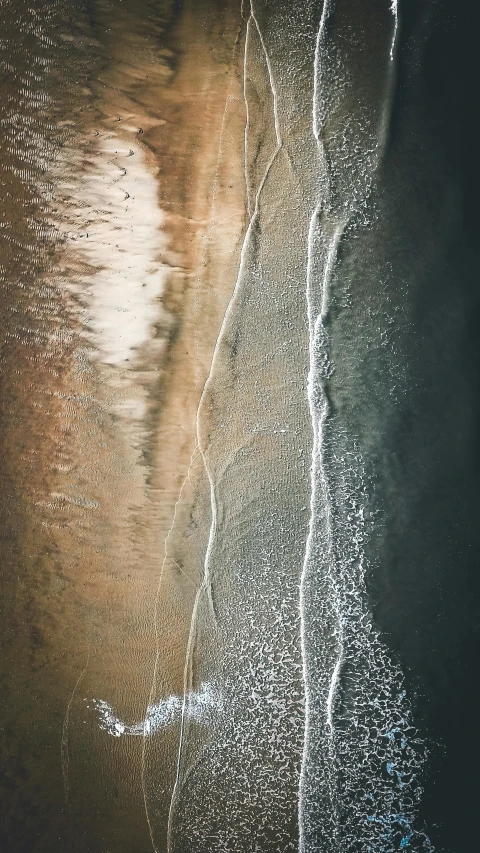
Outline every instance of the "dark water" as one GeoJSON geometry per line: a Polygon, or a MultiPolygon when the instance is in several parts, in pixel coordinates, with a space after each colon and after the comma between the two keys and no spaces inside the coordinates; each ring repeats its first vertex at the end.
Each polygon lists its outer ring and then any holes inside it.
{"type": "MultiPolygon", "coordinates": [[[[374,394],[376,410],[384,409],[381,418],[375,418],[374,434],[381,436],[373,460],[385,509],[382,537],[372,541],[376,566],[372,578],[372,596],[379,625],[404,662],[412,690],[418,690],[419,721],[432,747],[426,771],[423,811],[435,849],[456,851],[474,845],[478,833],[475,816],[475,767],[478,760],[475,726],[476,667],[478,640],[478,511],[479,347],[478,330],[478,167],[471,107],[479,77],[474,58],[478,16],[473,4],[463,4],[453,16],[448,6],[405,4],[402,14],[402,51],[393,112],[389,154],[385,162],[380,219],[386,227],[376,226],[377,238],[366,242],[378,256],[378,238],[385,247],[383,265],[375,264],[378,279],[388,277],[390,300],[399,299],[392,339],[396,359],[377,358],[383,376],[394,366],[395,378],[380,383],[381,393],[374,394]],[[396,382],[400,398],[394,407],[387,400],[385,389],[396,382]]],[[[364,418],[362,431],[366,436],[373,426],[364,418]]]]}
{"type": "Polygon", "coordinates": [[[333,733],[327,737],[314,726],[327,690],[314,668],[321,666],[324,643],[316,643],[312,655],[312,776],[323,767],[316,784],[306,778],[308,842],[319,849],[384,850],[460,850],[474,845],[477,833],[474,803],[476,794],[475,677],[478,635],[478,359],[477,206],[478,178],[471,108],[478,77],[473,56],[477,16],[469,3],[454,11],[441,4],[399,4],[398,43],[394,51],[394,87],[386,93],[386,65],[381,80],[360,88],[383,49],[378,4],[340,4],[330,18],[324,65],[327,164],[332,175],[330,215],[340,221],[347,206],[353,211],[341,233],[329,286],[329,303],[320,358],[328,351],[331,365],[323,384],[329,405],[324,426],[324,484],[331,513],[328,530],[320,539],[308,591],[319,610],[307,616],[307,624],[318,624],[318,611],[335,624],[332,660],[341,662],[332,701],[333,733]],[[383,95],[390,113],[385,147],[379,164],[362,144],[383,95]],[[375,7],[376,56],[367,56],[357,38],[373,45],[371,10],[375,7]],[[330,759],[336,767],[324,792],[325,757],[332,742],[330,759]],[[337,598],[333,611],[321,611],[332,584],[337,598]],[[344,129],[343,140],[329,131],[335,119],[344,129]],[[361,578],[365,583],[365,604],[358,603],[361,578]],[[373,627],[364,615],[371,607],[373,627]],[[350,91],[341,79],[354,81],[350,91]]]}
{"type": "Polygon", "coordinates": [[[478,653],[480,524],[479,455],[480,334],[476,10],[472,2],[361,0],[232,3],[30,2],[4,0],[0,7],[1,357],[0,560],[1,564],[0,847],[10,851],[120,853],[179,851],[370,853],[460,853],[475,848],[478,753],[476,667],[478,653]]]}

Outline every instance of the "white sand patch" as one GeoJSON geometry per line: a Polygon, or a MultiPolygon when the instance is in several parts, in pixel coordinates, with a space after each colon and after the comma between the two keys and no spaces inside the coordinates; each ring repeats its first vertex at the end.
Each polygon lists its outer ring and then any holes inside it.
{"type": "Polygon", "coordinates": [[[160,299],[169,268],[159,260],[166,238],[162,233],[163,215],[158,205],[156,175],[138,138],[138,129],[119,124],[120,131],[98,134],[94,151],[83,161],[82,174],[75,195],[78,205],[75,216],[81,224],[78,231],[69,234],[70,249],[74,249],[78,260],[89,267],[88,275],[82,275],[82,300],[85,310],[84,322],[94,349],[93,356],[106,364],[129,367],[128,362],[148,358],[150,344],[155,334],[155,324],[161,315],[160,299]]]}

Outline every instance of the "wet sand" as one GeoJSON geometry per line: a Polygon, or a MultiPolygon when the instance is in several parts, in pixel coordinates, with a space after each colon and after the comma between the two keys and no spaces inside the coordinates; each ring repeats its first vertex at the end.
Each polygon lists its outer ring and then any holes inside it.
{"type": "MultiPolygon", "coordinates": [[[[24,177],[5,148],[1,165],[13,192],[5,217],[19,236],[17,252],[2,248],[5,288],[2,405],[2,562],[8,575],[4,584],[4,739],[6,778],[3,835],[9,850],[145,851],[151,849],[144,799],[142,738],[115,740],[100,728],[93,699],[107,701],[131,723],[143,719],[149,696],[181,694],[190,611],[202,571],[202,550],[208,534],[209,508],[199,503],[203,474],[196,447],[196,413],[217,337],[235,281],[245,221],[243,153],[244,114],[241,63],[243,24],[238,4],[186,3],[180,11],[167,4],[161,13],[139,3],[98,3],[87,14],[64,5],[55,9],[40,60],[55,43],[60,59],[53,63],[43,123],[32,140],[34,169],[48,143],[45,172],[24,177]],[[165,544],[174,516],[185,519],[186,532],[165,544]],[[20,239],[29,204],[33,207],[34,226],[20,239]],[[37,200],[39,183],[46,187],[40,206],[37,200]]],[[[162,750],[146,756],[158,769],[155,796],[155,826],[166,820],[176,760],[177,731],[174,727],[162,750]]],[[[26,67],[37,18],[32,10],[9,86],[21,89],[20,70],[26,67]]],[[[24,113],[27,124],[37,109],[36,78],[24,113]]],[[[24,12],[16,7],[9,22],[14,33],[24,12]]],[[[16,159],[26,158],[21,144],[16,159]]]]}

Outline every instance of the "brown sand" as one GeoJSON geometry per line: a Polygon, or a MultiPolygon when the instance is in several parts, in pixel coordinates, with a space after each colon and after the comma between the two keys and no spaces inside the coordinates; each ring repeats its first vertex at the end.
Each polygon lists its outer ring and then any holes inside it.
{"type": "MultiPolygon", "coordinates": [[[[181,692],[191,605],[201,576],[209,515],[196,443],[196,412],[221,324],[234,284],[245,223],[243,153],[242,22],[239,3],[186,2],[179,13],[153,19],[148,4],[96,2],[93,17],[75,37],[89,57],[71,112],[53,116],[58,129],[64,124],[66,145],[52,174],[56,187],[45,208],[56,234],[47,264],[36,263],[37,290],[28,292],[22,311],[36,315],[30,326],[13,313],[3,394],[4,563],[16,578],[9,584],[9,649],[20,663],[9,683],[25,706],[17,717],[15,696],[10,700],[12,783],[23,795],[11,798],[11,826],[29,814],[22,831],[30,850],[142,852],[150,847],[142,790],[142,738],[116,740],[100,730],[91,699],[105,699],[128,721],[143,719],[157,661],[153,697],[181,692]],[[175,515],[177,534],[165,544],[175,515]],[[68,796],[65,808],[60,803],[62,783],[68,796]],[[25,733],[35,719],[33,740],[25,733]],[[157,598],[157,636],[153,624],[157,598]]],[[[155,821],[160,828],[167,812],[176,759],[176,730],[171,730],[162,755],[149,758],[159,763],[155,821]]],[[[23,840],[9,835],[9,850],[22,849],[23,840]]],[[[7,274],[13,276],[13,258],[6,257],[7,274]]],[[[19,199],[22,185],[12,190],[19,199]]]]}

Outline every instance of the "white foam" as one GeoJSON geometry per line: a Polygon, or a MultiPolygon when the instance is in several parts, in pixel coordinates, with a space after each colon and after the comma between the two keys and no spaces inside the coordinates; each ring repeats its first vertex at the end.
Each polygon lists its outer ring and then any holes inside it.
{"type": "MultiPolygon", "coordinates": [[[[320,421],[317,420],[314,401],[315,385],[315,334],[317,325],[326,314],[328,302],[328,276],[334,261],[333,255],[330,256],[330,264],[323,281],[321,311],[317,319],[314,312],[314,301],[312,291],[314,284],[312,279],[313,267],[314,232],[319,210],[318,204],[311,216],[308,238],[306,299],[309,333],[309,371],[307,387],[307,394],[312,425],[313,438],[310,474],[310,520],[300,583],[299,597],[300,601],[301,643],[304,688],[305,694],[305,723],[303,752],[299,783],[299,852],[305,851],[304,802],[310,730],[310,718],[311,706],[307,664],[305,602],[307,574],[311,558],[315,521],[315,508],[317,500],[317,481],[324,492],[324,502],[326,510],[327,542],[330,548],[332,539],[327,486],[324,476],[318,477],[319,450],[321,446],[323,422],[327,414],[326,400],[320,421]]],[[[316,41],[314,61],[314,79],[312,113],[312,131],[321,156],[323,155],[318,110],[318,96],[320,53],[324,37],[325,27],[331,11],[331,5],[327,0],[324,4],[316,41]]]]}
{"type": "MultiPolygon", "coordinates": [[[[161,701],[149,706],[144,720],[130,724],[126,723],[117,716],[112,706],[104,700],[94,699],[93,704],[99,714],[99,726],[113,737],[148,737],[153,735],[163,728],[173,724],[181,719],[184,699],[171,695],[161,701]]],[[[202,682],[199,691],[190,693],[187,698],[185,714],[187,719],[202,723],[211,709],[220,708],[221,704],[220,698],[216,695],[211,685],[202,682]]]]}
{"type": "Polygon", "coordinates": [[[392,39],[390,54],[390,59],[393,60],[394,56],[398,32],[399,16],[398,0],[390,0],[390,6],[394,19],[394,29],[392,39]]]}

